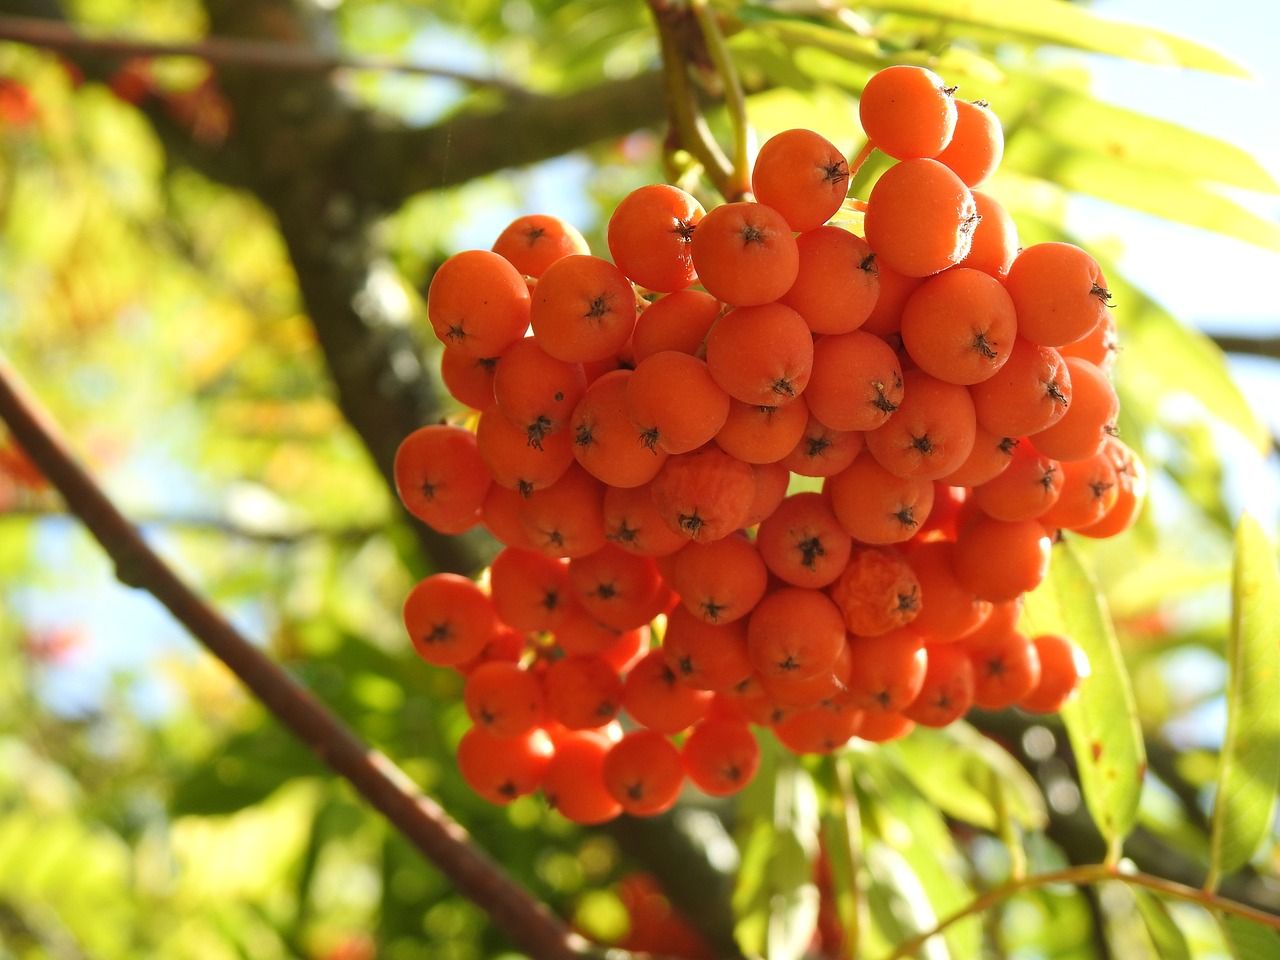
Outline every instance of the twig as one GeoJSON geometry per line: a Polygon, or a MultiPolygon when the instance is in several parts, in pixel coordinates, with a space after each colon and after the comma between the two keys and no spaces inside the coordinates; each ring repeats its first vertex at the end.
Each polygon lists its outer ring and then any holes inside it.
{"type": "Polygon", "coordinates": [[[731,199],[736,189],[731,165],[709,130],[698,108],[688,74],[685,55],[675,30],[674,13],[663,0],[648,0],[658,33],[662,56],[664,88],[673,138],[702,165],[708,178],[720,194],[731,199]]]}
{"type": "Polygon", "coordinates": [[[734,142],[730,168],[730,192],[725,198],[730,201],[740,200],[751,191],[749,151],[751,135],[751,129],[747,114],[745,94],[714,11],[705,0],[694,0],[692,7],[709,54],[723,85],[723,94],[733,133],[734,142]]]}
{"type": "Polygon", "coordinates": [[[1168,897],[1195,903],[1210,911],[1239,917],[1280,931],[1280,916],[1255,909],[1206,891],[1140,872],[1129,872],[1104,864],[1073,867],[1009,882],[980,895],[968,904],[940,921],[931,929],[898,945],[885,960],[902,960],[916,955],[927,941],[966,917],[981,913],[1019,893],[1053,885],[1085,886],[1103,881],[1112,880],[1151,890],[1168,897]]]}
{"type": "Polygon", "coordinates": [[[326,73],[344,69],[402,73],[451,80],[472,88],[495,88],[511,95],[528,96],[528,90],[500,77],[474,74],[449,68],[412,63],[385,58],[330,54],[309,47],[245,38],[209,36],[195,42],[155,42],[124,36],[87,36],[68,23],[52,20],[14,16],[0,16],[0,39],[71,53],[86,54],[115,59],[170,57],[195,57],[217,67],[235,67],[277,72],[303,72],[326,73]]]}
{"type": "Polygon", "coordinates": [[[149,591],[287,727],[337,774],[343,777],[463,893],[483,908],[519,947],[538,959],[571,960],[592,955],[592,948],[507,875],[502,868],[474,845],[466,831],[434,801],[423,794],[391,760],[360,741],[341,721],[192,590],[149,546],[72,456],[56,425],[21,385],[9,363],[0,356],[0,415],[26,452],[114,561],[118,578],[125,584],[149,591]]]}

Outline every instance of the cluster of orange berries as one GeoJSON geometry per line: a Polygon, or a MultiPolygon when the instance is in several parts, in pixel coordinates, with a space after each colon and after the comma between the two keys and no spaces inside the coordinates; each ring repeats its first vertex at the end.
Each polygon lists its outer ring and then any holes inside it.
{"type": "Polygon", "coordinates": [[[958,102],[930,70],[903,66],[883,70],[867,84],[860,111],[870,143],[898,160],[874,185],[864,207],[865,238],[830,222],[845,204],[850,170],[840,150],[811,130],[786,130],[763,145],[752,173],[754,199],[705,210],[690,194],[668,185],[643,186],[621,201],[607,226],[611,261],[592,256],[575,229],[550,216],[521,216],[486,250],[463,251],[442,264],[428,291],[428,318],[444,346],[442,377],[455,398],[479,411],[475,430],[446,424],[423,427],[404,441],[396,464],[400,494],[411,513],[447,534],[481,523],[506,545],[482,585],[457,575],[435,574],[414,587],[404,609],[406,627],[422,659],[465,672],[465,704],[475,724],[459,745],[460,771],[480,794],[498,803],[539,789],[560,812],[582,823],[670,808],[686,778],[710,795],[730,795],[750,781],[759,761],[753,722],[796,752],[832,751],[856,737],[879,742],[960,718],[971,706],[1056,711],[1088,668],[1070,638],[1019,633],[1021,597],[1043,580],[1058,530],[1107,537],[1131,525],[1144,492],[1142,466],[1114,435],[1118,401],[1109,379],[1116,339],[1105,280],[1095,260],[1073,244],[1041,243],[1019,251],[1011,219],[994,199],[971,188],[991,174],[1004,148],[999,124],[984,104],[958,102]]]}

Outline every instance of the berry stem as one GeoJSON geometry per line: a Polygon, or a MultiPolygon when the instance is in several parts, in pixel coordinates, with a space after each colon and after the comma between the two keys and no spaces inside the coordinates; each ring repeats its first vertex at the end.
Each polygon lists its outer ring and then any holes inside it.
{"type": "Polygon", "coordinates": [[[867,140],[856,155],[850,160],[848,170],[848,181],[851,188],[854,179],[875,148],[871,141],[867,140]]]}
{"type": "Polygon", "coordinates": [[[1150,890],[1167,897],[1197,904],[1212,912],[1239,917],[1280,931],[1280,916],[1258,910],[1207,891],[1141,872],[1129,872],[1108,864],[1091,864],[1035,875],[1019,880],[1014,880],[981,894],[968,904],[938,922],[932,929],[901,943],[887,956],[885,960],[902,960],[917,955],[926,942],[967,917],[982,913],[1020,893],[1053,885],[1086,886],[1105,881],[1115,881],[1150,890]]]}
{"type": "Polygon", "coordinates": [[[730,173],[730,193],[724,196],[730,202],[742,199],[751,192],[749,154],[751,135],[751,128],[747,114],[745,94],[716,15],[706,0],[694,0],[692,7],[709,54],[723,85],[723,94],[733,133],[733,148],[730,173]]]}

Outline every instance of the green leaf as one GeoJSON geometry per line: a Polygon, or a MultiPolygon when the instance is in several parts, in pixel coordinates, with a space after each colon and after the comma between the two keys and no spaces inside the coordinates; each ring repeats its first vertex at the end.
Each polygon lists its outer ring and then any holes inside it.
{"type": "Polygon", "coordinates": [[[1255,921],[1235,916],[1223,916],[1220,920],[1220,929],[1235,960],[1280,960],[1280,931],[1255,921]]]}
{"type": "Polygon", "coordinates": [[[862,7],[928,18],[938,22],[968,26],[1005,38],[1040,44],[1064,46],[1143,62],[1184,67],[1237,76],[1248,76],[1248,72],[1220,53],[1198,43],[1157,29],[1101,17],[1080,6],[1048,0],[863,0],[862,7]]]}
{"type": "Polygon", "coordinates": [[[1000,817],[989,788],[994,776],[1004,785],[1009,816],[1026,830],[1040,830],[1047,824],[1047,814],[1040,789],[1023,767],[1004,749],[963,721],[939,730],[919,727],[907,738],[884,747],[883,751],[913,783],[918,791],[947,815],[985,830],[996,830],[1000,817]]]}
{"type": "Polygon", "coordinates": [[[807,950],[817,925],[819,898],[814,879],[814,861],[818,848],[819,816],[817,792],[808,773],[789,757],[779,761],[774,782],[772,817],[755,820],[743,848],[742,859],[732,903],[738,919],[734,933],[742,950],[749,956],[779,960],[799,960],[807,950]]]}
{"type": "Polygon", "coordinates": [[[1004,162],[1008,169],[1050,180],[1068,190],[1092,196],[1168,220],[1202,228],[1270,250],[1280,250],[1280,226],[1256,214],[1211,188],[1180,173],[1116,161],[1112,157],[1070,149],[1043,138],[1018,138],[1010,143],[1004,162]]]}
{"type": "Polygon", "coordinates": [[[1010,74],[1008,83],[979,91],[990,99],[1009,133],[1009,153],[1014,164],[1025,145],[1051,143],[1128,168],[1156,170],[1198,181],[1207,181],[1260,192],[1277,192],[1280,188],[1270,173],[1246,150],[1198,131],[1096,98],[1080,88],[1033,73],[1010,74]]]}
{"type": "Polygon", "coordinates": [[[1157,954],[1163,960],[1192,960],[1192,955],[1186,939],[1173,918],[1164,902],[1152,892],[1135,887],[1133,891],[1138,909],[1157,954]]]}
{"type": "Polygon", "coordinates": [[[1280,771],[1280,711],[1275,708],[1280,695],[1280,575],[1277,571],[1274,549],[1256,520],[1246,514],[1240,519],[1236,534],[1232,597],[1232,622],[1228,645],[1227,727],[1222,748],[1217,789],[1213,812],[1209,869],[1211,887],[1222,874],[1238,869],[1250,859],[1270,829],[1280,771]]]}
{"type": "Polygon", "coordinates": [[[1147,762],[1130,681],[1110,620],[1096,586],[1068,542],[1054,549],[1049,575],[1039,587],[1026,597],[1022,627],[1031,635],[1056,632],[1072,638],[1088,657],[1092,673],[1084,679],[1077,694],[1061,711],[1078,766],[1086,805],[1114,857],[1134,824],[1147,762]]]}

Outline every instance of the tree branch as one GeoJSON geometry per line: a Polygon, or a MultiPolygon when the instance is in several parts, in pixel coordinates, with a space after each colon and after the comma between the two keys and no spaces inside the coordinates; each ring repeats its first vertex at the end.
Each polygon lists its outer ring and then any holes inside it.
{"type": "Polygon", "coordinates": [[[1275,360],[1280,360],[1280,336],[1252,336],[1237,334],[1210,334],[1210,338],[1226,353],[1264,357],[1275,360]]]}
{"type": "Polygon", "coordinates": [[[474,88],[494,88],[514,96],[528,96],[527,90],[500,77],[478,75],[451,69],[384,58],[331,54],[300,45],[239,38],[208,36],[197,42],[152,42],[126,36],[87,36],[68,23],[31,17],[0,16],[0,39],[63,52],[119,61],[130,58],[189,57],[201,59],[215,67],[229,67],[274,72],[328,73],[344,69],[403,73],[453,81],[474,88]]]}
{"type": "Polygon", "coordinates": [[[249,688],[271,713],[338,775],[344,778],[454,884],[458,891],[480,905],[519,947],[535,957],[570,960],[592,955],[594,949],[533,898],[473,844],[468,833],[387,758],[360,741],[349,728],[184,583],[149,546],[75,460],[48,414],[27,394],[7,361],[0,357],[0,415],[24,450],[114,561],[121,582],[148,591],[249,688]]]}
{"type": "Polygon", "coordinates": [[[414,193],[451,187],[491,173],[560,156],[598,142],[626,135],[636,129],[658,125],[664,117],[661,73],[654,71],[560,96],[534,96],[492,111],[468,111],[426,128],[391,125],[385,119],[365,115],[365,128],[349,141],[349,186],[361,199],[392,209],[414,193]]]}

